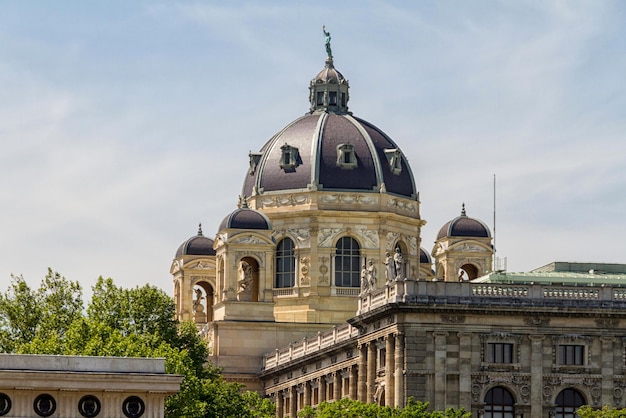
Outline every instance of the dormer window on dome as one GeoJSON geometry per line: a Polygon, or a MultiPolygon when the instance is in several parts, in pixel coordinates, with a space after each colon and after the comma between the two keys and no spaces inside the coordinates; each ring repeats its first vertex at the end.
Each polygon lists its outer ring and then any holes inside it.
{"type": "Polygon", "coordinates": [[[300,162],[299,152],[298,148],[292,146],[285,143],[281,148],[281,153],[282,151],[280,162],[280,167],[284,170],[292,170],[296,168],[300,162]]]}
{"type": "Polygon", "coordinates": [[[358,164],[354,147],[354,145],[348,143],[337,145],[337,166],[346,169],[353,169],[358,167],[358,164]]]}
{"type": "Polygon", "coordinates": [[[257,167],[263,154],[261,153],[254,153],[250,152],[249,155],[249,170],[248,172],[251,176],[255,174],[256,170],[257,167]]]}
{"type": "Polygon", "coordinates": [[[393,149],[385,149],[384,152],[386,156],[391,170],[393,174],[398,175],[401,173],[402,169],[401,160],[402,162],[402,152],[397,148],[393,149]]]}

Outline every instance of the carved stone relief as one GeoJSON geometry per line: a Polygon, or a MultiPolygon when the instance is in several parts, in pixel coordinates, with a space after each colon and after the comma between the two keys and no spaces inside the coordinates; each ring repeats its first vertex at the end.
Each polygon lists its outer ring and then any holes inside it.
{"type": "Polygon", "coordinates": [[[262,244],[266,243],[265,241],[257,237],[250,235],[246,236],[238,237],[234,239],[233,239],[232,243],[251,244],[262,244]]]}
{"type": "Polygon", "coordinates": [[[369,249],[377,249],[379,246],[379,240],[378,231],[374,230],[369,230],[365,227],[361,226],[354,227],[354,232],[360,237],[364,248],[369,249]]]}
{"type": "Polygon", "coordinates": [[[327,276],[326,276],[329,270],[328,266],[325,264],[329,261],[329,257],[328,257],[323,256],[318,258],[318,260],[320,264],[319,270],[321,277],[320,275],[319,283],[322,284],[328,284],[329,280],[327,276]]]}
{"type": "Polygon", "coordinates": [[[300,281],[300,285],[307,286],[305,285],[310,285],[310,258],[308,257],[301,257],[300,260],[300,275],[301,273],[300,281]]]}
{"type": "Polygon", "coordinates": [[[330,248],[332,246],[334,239],[339,233],[344,230],[337,228],[320,228],[318,234],[318,247],[326,248],[330,248]]]}

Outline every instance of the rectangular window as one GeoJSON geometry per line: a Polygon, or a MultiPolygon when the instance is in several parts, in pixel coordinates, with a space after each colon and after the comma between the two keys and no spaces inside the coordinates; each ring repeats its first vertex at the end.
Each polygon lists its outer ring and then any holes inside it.
{"type": "Polygon", "coordinates": [[[584,355],[585,349],[584,345],[559,345],[559,353],[558,359],[559,365],[584,365],[584,355]]]}
{"type": "Polygon", "coordinates": [[[514,344],[510,343],[488,343],[487,362],[494,363],[513,363],[513,352],[514,344]]]}
{"type": "Polygon", "coordinates": [[[324,104],[324,92],[317,92],[316,103],[319,107],[320,106],[324,104]]]}
{"type": "Polygon", "coordinates": [[[329,91],[329,104],[332,105],[337,105],[337,92],[335,92],[331,91],[330,93],[329,91]]]}

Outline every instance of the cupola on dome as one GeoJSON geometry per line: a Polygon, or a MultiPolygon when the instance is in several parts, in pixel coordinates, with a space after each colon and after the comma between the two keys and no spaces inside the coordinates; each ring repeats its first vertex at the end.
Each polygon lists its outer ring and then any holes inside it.
{"type": "Polygon", "coordinates": [[[248,208],[244,197],[242,207],[235,210],[225,217],[221,223],[219,229],[221,231],[227,229],[241,229],[264,230],[271,230],[271,225],[270,220],[261,212],[248,208]]]}
{"type": "Polygon", "coordinates": [[[197,235],[191,237],[181,244],[177,250],[175,258],[178,258],[185,255],[215,255],[216,253],[213,247],[214,241],[208,238],[203,235],[202,230],[201,224],[199,224],[198,231],[197,235]]]}
{"type": "Polygon", "coordinates": [[[491,238],[491,233],[488,227],[481,221],[477,219],[469,217],[466,214],[465,206],[463,203],[461,215],[446,223],[440,230],[437,237],[437,240],[447,237],[470,237],[491,238]]]}

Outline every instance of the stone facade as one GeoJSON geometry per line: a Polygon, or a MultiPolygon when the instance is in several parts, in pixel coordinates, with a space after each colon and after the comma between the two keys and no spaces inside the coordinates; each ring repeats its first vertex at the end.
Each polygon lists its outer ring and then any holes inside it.
{"type": "Polygon", "coordinates": [[[13,417],[35,417],[33,416],[68,418],[72,417],[133,418],[162,418],[164,414],[164,402],[166,397],[179,391],[182,376],[166,374],[164,368],[164,359],[128,358],[0,354],[0,416],[13,417]]]}
{"type": "Polygon", "coordinates": [[[436,409],[463,407],[479,417],[574,417],[572,402],[599,407],[603,405],[626,406],[624,398],[626,333],[621,326],[626,318],[626,297],[623,288],[517,284],[430,282],[407,280],[395,283],[361,297],[357,314],[341,327],[266,354],[262,377],[266,393],[274,399],[279,407],[278,416],[294,416],[303,406],[344,397],[393,406],[403,406],[409,397],[429,402],[436,409]]]}

